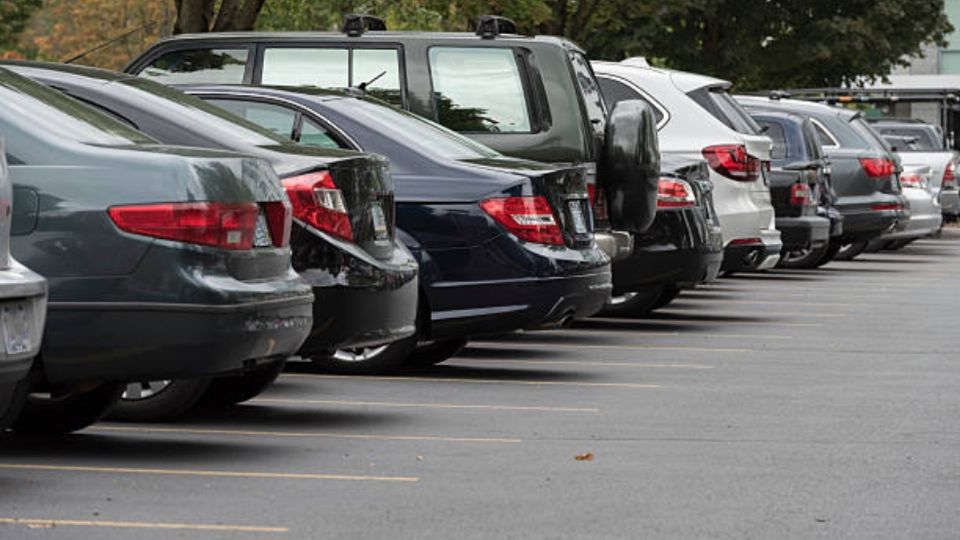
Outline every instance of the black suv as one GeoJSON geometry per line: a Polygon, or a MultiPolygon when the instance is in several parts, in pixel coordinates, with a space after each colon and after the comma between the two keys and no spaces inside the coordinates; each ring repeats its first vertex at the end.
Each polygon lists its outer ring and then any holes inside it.
{"type": "Polygon", "coordinates": [[[553,163],[578,163],[586,165],[597,217],[596,241],[616,261],[631,255],[633,235],[645,232],[653,221],[656,210],[659,158],[652,112],[640,101],[621,102],[608,114],[595,77],[583,49],[559,37],[518,35],[512,22],[498,17],[482,17],[476,33],[386,32],[383,22],[368,16],[347,16],[343,32],[267,33],[256,32],[179,35],[159,41],[131,63],[126,72],[170,84],[202,83],[300,86],[361,91],[449,127],[507,155],[553,163]]]}

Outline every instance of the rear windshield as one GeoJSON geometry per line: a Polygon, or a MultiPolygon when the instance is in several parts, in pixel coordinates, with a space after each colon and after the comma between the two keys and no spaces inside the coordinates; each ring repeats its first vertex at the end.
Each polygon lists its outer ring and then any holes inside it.
{"type": "Polygon", "coordinates": [[[869,124],[862,116],[858,115],[850,120],[849,124],[857,133],[859,135],[873,146],[889,151],[892,150],[890,146],[869,124]]]}
{"type": "Polygon", "coordinates": [[[121,146],[135,144],[150,144],[156,142],[144,134],[77,101],[57,91],[6,70],[0,69],[0,103],[6,111],[22,115],[25,122],[48,129],[51,135],[81,143],[109,146],[121,146]]]}
{"type": "Polygon", "coordinates": [[[879,132],[885,135],[893,135],[915,139],[912,148],[900,150],[902,151],[913,151],[920,152],[941,151],[945,150],[941,139],[936,136],[933,130],[918,126],[914,127],[900,126],[896,127],[874,126],[879,132]]]}
{"type": "Polygon", "coordinates": [[[369,127],[376,129],[383,137],[402,141],[419,150],[424,154],[452,160],[478,159],[500,157],[499,153],[492,149],[429,120],[383,103],[359,99],[351,100],[343,99],[326,102],[332,107],[337,108],[351,118],[369,127]],[[349,109],[339,107],[349,105],[349,109]]]}
{"type": "Polygon", "coordinates": [[[687,95],[713,116],[733,130],[743,134],[752,135],[760,135],[760,128],[739,103],[735,101],[723,87],[716,86],[702,88],[689,92],[687,95]]]}

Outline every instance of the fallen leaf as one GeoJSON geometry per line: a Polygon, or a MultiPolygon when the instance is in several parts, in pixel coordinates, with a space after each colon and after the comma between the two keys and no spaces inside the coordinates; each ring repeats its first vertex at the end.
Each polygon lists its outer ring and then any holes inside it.
{"type": "Polygon", "coordinates": [[[584,453],[575,455],[575,460],[578,461],[593,461],[594,459],[594,454],[591,452],[588,452],[584,453]]]}

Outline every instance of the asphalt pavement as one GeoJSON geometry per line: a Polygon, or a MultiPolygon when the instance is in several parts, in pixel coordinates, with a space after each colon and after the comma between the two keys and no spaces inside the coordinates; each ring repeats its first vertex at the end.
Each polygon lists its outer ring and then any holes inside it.
{"type": "Polygon", "coordinates": [[[647,320],[594,319],[570,328],[474,342],[457,358],[427,371],[379,377],[326,376],[298,363],[263,397],[228,411],[204,411],[171,425],[103,423],[68,438],[44,443],[15,441],[0,448],[0,539],[369,539],[796,538],[943,539],[960,537],[960,364],[957,360],[960,231],[949,231],[942,238],[921,241],[896,253],[869,254],[851,262],[833,263],[819,271],[778,271],[723,279],[681,296],[670,308],[647,320]]]}

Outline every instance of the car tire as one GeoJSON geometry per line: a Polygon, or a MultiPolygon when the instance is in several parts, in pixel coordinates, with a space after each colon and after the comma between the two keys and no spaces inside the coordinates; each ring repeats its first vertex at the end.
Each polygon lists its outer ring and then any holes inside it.
{"type": "Polygon", "coordinates": [[[218,407],[225,407],[238,404],[249,400],[261,394],[273,384],[282,372],[287,361],[281,360],[266,365],[260,366],[240,376],[222,377],[213,379],[200,401],[201,406],[218,407]]]}
{"type": "Polygon", "coordinates": [[[28,436],[54,436],[67,434],[86,428],[102,418],[118,400],[126,385],[123,383],[103,382],[90,389],[71,388],[51,393],[49,397],[36,394],[27,395],[23,409],[12,425],[12,429],[18,434],[28,436]]]}
{"type": "Polygon", "coordinates": [[[832,260],[840,246],[835,242],[828,242],[817,248],[811,248],[795,251],[785,251],[777,266],[781,268],[790,269],[815,269],[832,260]],[[829,257],[826,255],[833,250],[829,257]]]}
{"type": "Polygon", "coordinates": [[[834,260],[842,246],[839,241],[834,240],[829,241],[828,249],[824,253],[817,265],[819,267],[824,265],[834,260]]]}
{"type": "Polygon", "coordinates": [[[600,313],[602,316],[625,317],[643,317],[648,315],[658,307],[658,303],[664,293],[665,286],[651,286],[637,291],[621,295],[615,296],[606,304],[600,313]]]}
{"type": "Polygon", "coordinates": [[[420,346],[411,354],[404,366],[413,369],[424,368],[436,365],[445,361],[456,355],[467,345],[467,338],[453,338],[449,339],[438,340],[428,344],[420,346]]]}
{"type": "Polygon", "coordinates": [[[862,242],[855,242],[850,244],[846,244],[841,247],[834,258],[834,260],[843,261],[851,261],[865,251],[868,245],[868,242],[864,241],[862,242]]]}
{"type": "Polygon", "coordinates": [[[407,338],[383,345],[356,349],[344,349],[325,354],[315,354],[309,358],[316,367],[323,371],[332,373],[343,374],[364,375],[380,373],[394,370],[402,366],[409,358],[416,348],[417,342],[417,336],[412,336],[407,338]]]}
{"type": "Polygon", "coordinates": [[[910,239],[901,239],[899,240],[892,240],[885,243],[882,250],[891,251],[896,251],[901,249],[905,247],[910,244],[914,240],[910,239]]]}
{"type": "Polygon", "coordinates": [[[25,378],[18,382],[7,384],[0,388],[0,421],[0,437],[15,421],[19,416],[26,402],[30,383],[29,378],[25,378]]]}
{"type": "Polygon", "coordinates": [[[669,285],[664,287],[663,291],[653,307],[653,310],[657,310],[667,306],[675,300],[679,295],[682,290],[674,285],[669,285]]]}
{"type": "Polygon", "coordinates": [[[110,420],[145,422],[155,422],[170,421],[181,417],[193,408],[204,395],[211,383],[210,378],[193,378],[165,381],[138,382],[125,384],[122,396],[108,414],[110,420]],[[147,395],[143,396],[143,390],[148,390],[147,395]]]}

